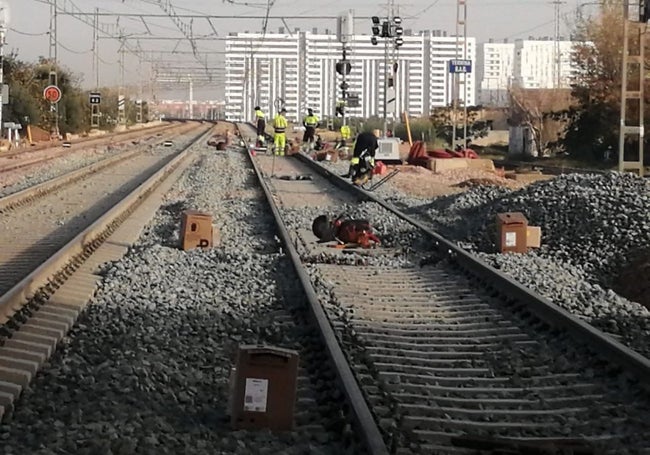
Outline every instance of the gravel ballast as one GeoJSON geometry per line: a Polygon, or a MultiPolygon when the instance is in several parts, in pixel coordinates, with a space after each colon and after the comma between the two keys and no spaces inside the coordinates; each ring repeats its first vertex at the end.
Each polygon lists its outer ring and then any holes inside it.
{"type": "Polygon", "coordinates": [[[205,150],[200,161],[179,181],[138,242],[123,259],[105,267],[100,291],[50,361],[23,394],[10,421],[0,427],[3,453],[148,454],[297,454],[364,453],[348,421],[343,398],[313,327],[307,321],[302,292],[286,258],[282,255],[269,212],[246,157],[238,151],[218,152],[205,150]],[[300,351],[301,363],[295,431],[283,434],[231,430],[227,410],[230,372],[238,344],[267,343],[300,351]],[[177,248],[181,212],[186,209],[197,209],[213,214],[214,225],[220,229],[220,244],[211,250],[183,252],[177,248]]]}
{"type": "MultiPolygon", "coordinates": [[[[29,173],[25,174],[25,169],[14,170],[8,175],[4,175],[4,180],[0,187],[0,197],[4,197],[30,187],[53,179],[62,175],[96,163],[131,149],[138,147],[151,152],[162,146],[155,144],[161,139],[156,135],[146,135],[138,140],[118,142],[113,144],[74,149],[68,155],[60,157],[54,160],[28,167],[29,173]]],[[[184,133],[177,135],[189,138],[193,133],[184,133]]],[[[183,139],[177,138],[177,142],[183,139]]]]}
{"type": "MultiPolygon", "coordinates": [[[[402,192],[388,182],[374,192],[447,237],[565,309],[613,335],[638,352],[650,357],[650,310],[637,302],[630,301],[614,292],[616,278],[626,263],[634,258],[634,253],[650,244],[650,183],[634,175],[611,172],[604,174],[567,174],[545,181],[537,182],[518,190],[489,185],[473,187],[462,193],[430,199],[417,198],[402,192]],[[542,227],[542,248],[522,255],[504,255],[495,253],[495,214],[509,211],[520,211],[526,215],[530,225],[542,227]]],[[[341,174],[347,171],[348,162],[324,164],[341,174]]]]}
{"type": "MultiPolygon", "coordinates": [[[[606,443],[616,453],[627,453],[618,449],[645,447],[645,440],[638,435],[643,432],[647,398],[634,380],[630,381],[616,366],[605,363],[568,334],[545,329],[538,319],[522,308],[519,313],[509,306],[492,300],[483,286],[462,270],[447,266],[413,227],[397,218],[375,203],[340,205],[347,198],[315,180],[314,187],[289,184],[270,177],[277,199],[291,208],[282,210],[304,261],[311,263],[310,272],[314,286],[331,320],[335,321],[339,338],[387,436],[387,444],[412,453],[446,453],[422,445],[424,440],[445,444],[443,435],[426,435],[427,430],[444,432],[465,431],[491,436],[548,438],[570,436],[598,439],[613,432],[616,436],[606,443]],[[368,219],[385,245],[374,250],[338,251],[318,244],[309,230],[312,220],[323,213],[368,219]],[[490,424],[484,424],[478,414],[439,410],[450,395],[471,402],[470,397],[489,408],[490,392],[502,399],[529,397],[537,411],[527,415],[516,411],[484,416],[490,424]],[[460,369],[456,374],[469,376],[449,387],[446,373],[435,371],[437,359],[445,349],[441,334],[457,330],[457,334],[441,368],[460,369]],[[488,329],[499,332],[497,346],[486,347],[481,356],[464,356],[463,347],[479,343],[491,320],[495,324],[488,329]],[[528,340],[510,345],[505,327],[510,323],[531,336],[528,340]],[[557,413],[544,413],[546,399],[567,401],[557,413]],[[466,313],[461,309],[467,299],[480,301],[491,309],[476,307],[466,313]],[[500,376],[517,391],[500,391],[498,385],[487,383],[500,376]],[[367,267],[339,269],[330,264],[363,265],[367,267]],[[489,371],[482,382],[474,382],[483,367],[489,371]],[[432,417],[435,421],[416,420],[423,415],[432,417]],[[424,254],[430,267],[421,268],[424,254]],[[491,310],[504,311],[494,319],[491,310]],[[302,192],[303,197],[296,201],[295,192],[302,192]],[[360,285],[356,293],[352,289],[358,281],[360,285]],[[446,303],[452,309],[448,315],[445,311],[446,303]],[[478,370],[468,374],[463,368],[478,370]],[[514,425],[499,426],[508,421],[514,425]],[[423,430],[414,434],[412,428],[423,430]],[[408,404],[423,406],[416,409],[408,404]]],[[[305,174],[307,170],[292,164],[292,173],[305,174]]],[[[266,171],[273,168],[267,161],[266,171]]]]}

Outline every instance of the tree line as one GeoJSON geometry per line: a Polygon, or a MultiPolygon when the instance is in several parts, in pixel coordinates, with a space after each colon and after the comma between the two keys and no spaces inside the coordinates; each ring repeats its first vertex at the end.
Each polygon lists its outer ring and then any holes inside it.
{"type": "MultiPolygon", "coordinates": [[[[45,58],[41,58],[36,62],[27,62],[20,60],[16,54],[11,54],[3,59],[4,82],[9,86],[9,101],[3,108],[3,122],[11,122],[23,125],[34,125],[49,131],[54,131],[57,114],[60,134],[81,134],[90,130],[91,118],[90,91],[81,88],[82,77],[65,67],[53,64],[45,58]],[[57,113],[51,112],[50,103],[44,99],[43,91],[50,84],[52,72],[56,73],[56,82],[63,95],[57,106],[57,113]]],[[[99,128],[109,130],[115,127],[118,115],[118,91],[112,88],[100,88],[101,96],[99,128]]],[[[136,123],[137,107],[127,97],[125,116],[128,124],[136,123]]],[[[147,117],[147,106],[145,102],[143,108],[145,121],[147,117]]]]}

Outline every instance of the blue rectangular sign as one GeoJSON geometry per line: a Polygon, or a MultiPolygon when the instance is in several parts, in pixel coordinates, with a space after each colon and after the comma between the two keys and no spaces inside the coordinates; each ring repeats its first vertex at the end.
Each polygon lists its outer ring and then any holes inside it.
{"type": "Polygon", "coordinates": [[[449,72],[454,74],[459,73],[471,73],[472,67],[472,60],[467,60],[453,59],[449,61],[449,72]]]}

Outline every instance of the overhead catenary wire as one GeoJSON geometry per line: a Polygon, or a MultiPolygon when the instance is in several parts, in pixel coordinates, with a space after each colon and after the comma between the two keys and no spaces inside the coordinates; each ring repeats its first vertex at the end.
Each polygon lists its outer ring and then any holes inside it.
{"type": "Polygon", "coordinates": [[[16,29],[12,27],[8,27],[8,29],[18,34],[28,36],[35,36],[33,37],[40,36],[44,36],[49,35],[49,31],[44,32],[34,33],[30,32],[26,32],[16,29]]]}

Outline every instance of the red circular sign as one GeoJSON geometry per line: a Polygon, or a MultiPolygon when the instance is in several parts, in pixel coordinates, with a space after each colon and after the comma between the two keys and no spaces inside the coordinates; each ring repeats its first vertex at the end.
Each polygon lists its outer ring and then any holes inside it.
{"type": "Polygon", "coordinates": [[[44,98],[48,101],[52,103],[56,103],[60,101],[62,95],[61,90],[56,86],[52,85],[45,87],[43,94],[44,98]]]}

